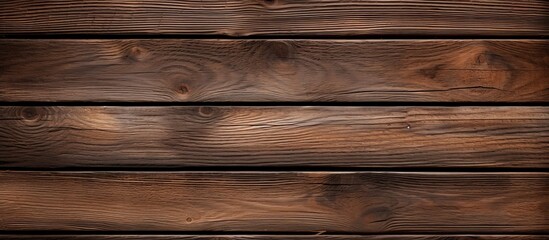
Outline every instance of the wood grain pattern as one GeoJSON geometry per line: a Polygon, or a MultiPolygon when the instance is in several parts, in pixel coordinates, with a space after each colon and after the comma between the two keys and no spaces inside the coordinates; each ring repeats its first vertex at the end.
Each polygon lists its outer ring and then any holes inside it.
{"type": "Polygon", "coordinates": [[[525,233],[546,231],[549,226],[549,173],[442,173],[364,172],[113,172],[19,172],[1,171],[0,176],[0,230],[106,230],[129,231],[276,231],[372,233],[454,232],[503,233],[521,232],[525,233]]]}
{"type": "Polygon", "coordinates": [[[302,235],[211,235],[207,236],[193,235],[106,235],[0,235],[0,239],[11,240],[25,240],[32,239],[55,240],[145,240],[143,239],[152,240],[318,240],[398,240],[402,239],[407,240],[545,240],[549,238],[549,235],[323,235],[306,236],[302,235]]]}
{"type": "Polygon", "coordinates": [[[464,35],[547,36],[549,32],[549,3],[545,0],[494,0],[472,1],[438,0],[389,0],[379,1],[357,0],[240,0],[227,1],[207,0],[189,0],[185,1],[171,0],[158,1],[152,0],[119,1],[115,0],[82,1],[69,0],[21,0],[17,1],[0,1],[0,33],[7,34],[193,34],[207,34],[236,36],[259,35],[360,35],[375,34],[398,35],[404,34],[421,35],[444,35],[449,36],[464,35]]]}
{"type": "Polygon", "coordinates": [[[126,167],[257,166],[387,167],[549,167],[549,108],[545,107],[182,107],[76,107],[66,106],[62,107],[0,107],[0,166],[17,168],[96,167],[126,167]]]}
{"type": "Polygon", "coordinates": [[[180,40],[176,39],[144,40],[24,40],[0,39],[0,101],[107,101],[170,102],[225,101],[235,102],[248,101],[364,101],[479,102],[549,102],[549,41],[543,40],[209,40],[180,40]]]}

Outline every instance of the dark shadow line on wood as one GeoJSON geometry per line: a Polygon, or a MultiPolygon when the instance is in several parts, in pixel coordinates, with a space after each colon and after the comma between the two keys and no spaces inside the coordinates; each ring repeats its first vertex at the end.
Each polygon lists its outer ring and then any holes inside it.
{"type": "Polygon", "coordinates": [[[507,236],[530,235],[545,235],[549,234],[549,231],[523,232],[502,233],[500,232],[484,232],[480,233],[474,232],[438,232],[394,231],[389,231],[381,233],[363,232],[330,232],[326,231],[312,232],[283,232],[273,231],[259,232],[237,231],[101,231],[87,230],[69,231],[47,230],[43,231],[27,230],[22,230],[20,231],[0,231],[0,235],[23,234],[24,235],[108,235],[181,235],[215,235],[220,236],[243,235],[265,236],[274,235],[314,236],[323,235],[328,236],[330,235],[335,236],[358,235],[370,236],[375,235],[397,235],[402,236],[411,235],[439,236],[437,235],[454,236],[464,236],[473,235],[484,236],[503,235],[507,236]]]}
{"type": "Polygon", "coordinates": [[[436,236],[440,235],[451,236],[460,236],[473,235],[484,236],[503,235],[507,236],[530,235],[549,235],[549,231],[515,232],[508,233],[494,232],[432,232],[410,231],[389,231],[377,233],[369,232],[341,232],[319,231],[301,231],[297,232],[285,231],[264,231],[260,232],[254,231],[108,231],[86,230],[71,231],[51,230],[20,230],[16,231],[0,231],[0,236],[5,235],[80,235],[78,236],[87,235],[151,235],[207,235],[227,236],[236,235],[253,235],[258,236],[281,235],[307,236],[330,235],[335,236],[358,235],[370,236],[375,235],[401,235],[399,236],[414,235],[436,236]]]}
{"type": "Polygon", "coordinates": [[[23,33],[15,34],[0,34],[0,38],[15,39],[250,39],[254,40],[267,39],[301,39],[350,40],[428,40],[426,39],[442,40],[463,39],[490,40],[499,39],[503,40],[507,39],[514,40],[545,39],[549,39],[549,35],[501,35],[447,34],[436,35],[420,34],[369,34],[347,35],[312,35],[308,34],[286,35],[262,35],[240,36],[234,36],[215,34],[210,35],[194,34],[145,34],[141,33],[131,34],[72,34],[44,32],[35,32],[28,34],[23,33]]]}
{"type": "Polygon", "coordinates": [[[336,106],[343,107],[347,106],[352,107],[378,107],[376,106],[389,107],[423,106],[444,107],[462,107],[485,106],[533,106],[540,107],[547,106],[549,99],[548,102],[316,102],[312,101],[304,102],[98,102],[76,101],[44,102],[27,101],[11,102],[0,102],[0,106],[130,106],[149,107],[172,106],[217,106],[221,107],[228,106],[257,107],[263,106],[268,107],[278,106],[282,107],[293,106],[336,106]]]}
{"type": "Polygon", "coordinates": [[[40,171],[63,172],[85,172],[87,171],[118,172],[183,172],[246,172],[277,173],[282,172],[354,172],[358,173],[377,172],[383,172],[387,173],[398,172],[453,173],[545,173],[549,172],[549,168],[524,168],[472,167],[370,167],[346,167],[324,166],[229,166],[225,165],[207,166],[161,166],[157,167],[153,165],[139,166],[133,166],[129,165],[108,167],[2,167],[0,161],[0,171],[40,171]]]}

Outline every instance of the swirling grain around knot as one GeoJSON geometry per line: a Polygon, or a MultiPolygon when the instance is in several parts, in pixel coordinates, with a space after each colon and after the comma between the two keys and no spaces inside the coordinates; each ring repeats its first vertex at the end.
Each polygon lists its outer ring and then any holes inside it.
{"type": "Polygon", "coordinates": [[[53,102],[76,101],[121,102],[265,102],[328,101],[351,102],[549,102],[549,41],[543,40],[326,40],[245,40],[179,39],[103,40],[12,40],[0,40],[0,101],[46,101],[53,102]]]}
{"type": "Polygon", "coordinates": [[[502,173],[382,172],[207,172],[93,172],[50,172],[0,171],[0,215],[3,222],[0,229],[9,231],[58,230],[132,231],[138,227],[140,231],[228,231],[270,232],[274,231],[311,232],[317,231],[359,233],[406,233],[423,232],[440,233],[444,232],[461,233],[534,233],[543,231],[549,227],[547,220],[548,189],[549,173],[502,173]]]}
{"type": "Polygon", "coordinates": [[[51,167],[107,167],[111,168],[144,167],[155,168],[176,167],[180,168],[213,166],[220,167],[296,166],[337,167],[475,167],[527,168],[548,167],[549,141],[549,108],[545,107],[220,107],[208,106],[186,107],[76,107],[0,107],[0,164],[4,167],[30,168],[51,167]]]}

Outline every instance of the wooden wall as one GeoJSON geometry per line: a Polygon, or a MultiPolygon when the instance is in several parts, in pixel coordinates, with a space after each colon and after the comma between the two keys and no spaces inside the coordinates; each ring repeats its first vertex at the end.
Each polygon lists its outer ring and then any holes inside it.
{"type": "Polygon", "coordinates": [[[388,240],[549,239],[549,106],[549,2],[545,0],[380,0],[93,0],[21,0],[0,2],[0,239],[163,240],[250,239],[259,240],[347,240],[370,239],[388,240]]]}

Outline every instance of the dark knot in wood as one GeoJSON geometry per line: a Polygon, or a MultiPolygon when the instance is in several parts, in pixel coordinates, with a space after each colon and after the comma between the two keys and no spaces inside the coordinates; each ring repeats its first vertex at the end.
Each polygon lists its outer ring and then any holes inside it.
{"type": "Polygon", "coordinates": [[[293,52],[293,48],[290,43],[282,41],[268,41],[266,42],[267,46],[266,47],[268,52],[269,52],[273,59],[278,60],[286,60],[288,59],[292,56],[293,52]]]}
{"type": "Polygon", "coordinates": [[[187,85],[185,84],[181,84],[178,89],[178,92],[181,94],[187,94],[189,93],[189,89],[187,85]]]}
{"type": "Polygon", "coordinates": [[[35,120],[39,119],[40,117],[39,111],[34,107],[27,107],[22,110],[22,117],[26,120],[34,121],[35,120]]]}
{"type": "Polygon", "coordinates": [[[137,62],[142,60],[144,58],[145,54],[145,50],[142,48],[135,46],[129,49],[126,54],[126,59],[137,62]]]}
{"type": "Polygon", "coordinates": [[[208,117],[213,115],[214,113],[214,109],[211,107],[200,107],[198,111],[201,116],[205,116],[208,117]]]}

